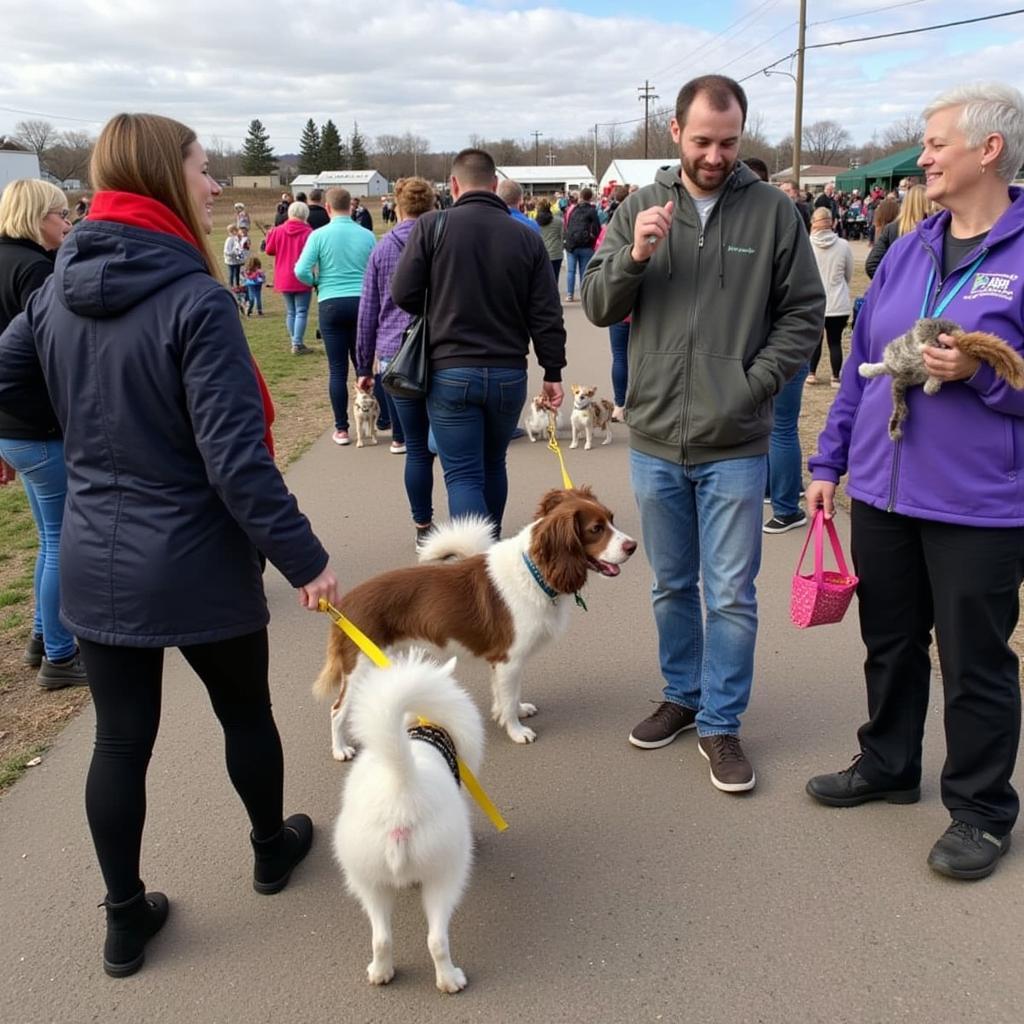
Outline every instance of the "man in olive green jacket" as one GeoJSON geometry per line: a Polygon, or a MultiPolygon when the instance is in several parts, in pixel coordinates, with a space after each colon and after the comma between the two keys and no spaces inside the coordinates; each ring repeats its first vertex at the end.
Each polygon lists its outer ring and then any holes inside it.
{"type": "Polygon", "coordinates": [[[632,485],[638,501],[645,550],[655,574],[653,601],[665,687],[659,708],[630,732],[630,743],[645,749],[664,747],[685,730],[697,728],[699,750],[709,762],[712,784],[726,793],[752,790],[756,776],[739,743],[740,718],[749,701],[757,626],[755,579],[760,565],[762,504],[774,397],[807,359],[822,335],[824,296],[805,229],[785,194],[764,183],[738,160],[747,103],[743,89],[731,79],[711,75],[693,80],[680,91],[671,128],[682,166],[659,170],[654,184],[638,190],[621,205],[581,287],[584,312],[595,325],[606,326],[632,315],[625,419],[630,429],[632,485]]]}

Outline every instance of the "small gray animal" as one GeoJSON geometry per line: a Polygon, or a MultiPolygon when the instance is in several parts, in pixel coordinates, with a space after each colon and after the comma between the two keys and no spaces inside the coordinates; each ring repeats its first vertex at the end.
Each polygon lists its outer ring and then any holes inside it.
{"type": "Polygon", "coordinates": [[[879,363],[863,363],[857,368],[861,377],[870,378],[888,374],[892,376],[893,411],[889,426],[889,434],[894,441],[902,438],[902,425],[908,414],[905,391],[912,386],[923,383],[925,395],[935,395],[941,389],[943,381],[929,375],[923,360],[923,347],[948,347],[938,340],[940,333],[957,337],[957,347],[962,351],[991,365],[997,375],[1016,389],[1024,389],[1024,358],[1004,340],[987,332],[966,332],[953,321],[941,318],[918,319],[906,333],[889,342],[883,351],[883,361],[879,363]]]}

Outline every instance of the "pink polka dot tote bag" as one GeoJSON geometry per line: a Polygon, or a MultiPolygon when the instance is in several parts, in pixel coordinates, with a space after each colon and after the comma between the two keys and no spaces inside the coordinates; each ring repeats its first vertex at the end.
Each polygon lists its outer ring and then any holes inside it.
{"type": "Polygon", "coordinates": [[[823,510],[819,508],[815,513],[804,544],[792,582],[790,612],[792,621],[800,628],[839,622],[845,614],[854,594],[859,579],[848,569],[833,522],[825,518],[823,510]],[[824,569],[824,535],[827,532],[839,571],[824,569]],[[812,572],[801,572],[808,545],[813,537],[814,543],[814,559],[812,572]]]}

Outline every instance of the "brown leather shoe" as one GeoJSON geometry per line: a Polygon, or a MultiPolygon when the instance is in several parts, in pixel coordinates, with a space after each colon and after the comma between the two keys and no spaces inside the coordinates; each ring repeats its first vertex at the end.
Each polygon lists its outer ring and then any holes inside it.
{"type": "Polygon", "coordinates": [[[699,737],[698,748],[709,764],[712,784],[718,789],[724,792],[745,792],[753,789],[755,785],[755,775],[752,767],[743,752],[738,736],[727,734],[699,737]]]}
{"type": "Polygon", "coordinates": [[[658,708],[634,728],[628,737],[630,744],[643,749],[654,749],[668,745],[682,732],[695,728],[696,712],[690,708],[668,701],[659,704],[658,708]]]}

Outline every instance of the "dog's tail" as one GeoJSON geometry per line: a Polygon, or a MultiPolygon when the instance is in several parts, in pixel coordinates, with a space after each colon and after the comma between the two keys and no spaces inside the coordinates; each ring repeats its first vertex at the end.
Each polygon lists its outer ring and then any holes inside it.
{"type": "Polygon", "coordinates": [[[468,515],[438,526],[418,548],[418,558],[420,562],[439,561],[449,558],[464,559],[485,552],[493,543],[493,524],[485,517],[474,515],[468,515]]]}
{"type": "Polygon", "coordinates": [[[1024,360],[1019,353],[1000,337],[984,332],[969,332],[955,336],[957,347],[966,354],[979,359],[991,365],[998,376],[1005,380],[1015,389],[1024,389],[1024,360]]]}
{"type": "Polygon", "coordinates": [[[407,726],[416,724],[417,716],[442,727],[449,733],[459,755],[472,770],[476,770],[482,758],[483,728],[479,713],[472,701],[453,676],[455,658],[442,665],[430,657],[420,648],[412,648],[393,657],[389,667],[367,675],[353,690],[350,709],[351,731],[362,741],[364,752],[372,752],[387,762],[395,773],[400,786],[412,776],[413,766],[410,744],[414,742],[406,733],[407,726]]]}
{"type": "Polygon", "coordinates": [[[332,624],[328,637],[326,656],[322,669],[313,684],[312,691],[315,696],[321,699],[338,696],[342,690],[345,678],[343,655],[344,638],[340,634],[336,636],[336,627],[332,624]]]}

